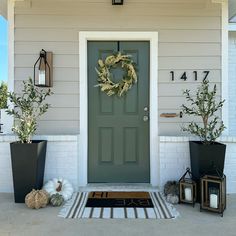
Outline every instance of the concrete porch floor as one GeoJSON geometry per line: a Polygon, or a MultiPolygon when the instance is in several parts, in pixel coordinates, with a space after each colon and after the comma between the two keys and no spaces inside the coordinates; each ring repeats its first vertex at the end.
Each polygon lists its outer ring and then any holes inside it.
{"type": "Polygon", "coordinates": [[[174,220],[100,220],[94,219],[90,220],[70,219],[64,219],[57,216],[60,208],[54,208],[49,206],[43,209],[35,210],[28,209],[24,204],[15,204],[13,198],[13,194],[4,193],[0,193],[0,236],[10,235],[39,236],[37,235],[44,236],[62,235],[69,236],[73,235],[86,236],[114,236],[119,235],[126,236],[148,236],[173,235],[190,236],[194,235],[221,236],[236,235],[236,194],[227,196],[227,208],[222,219],[221,215],[205,212],[199,212],[199,207],[198,203],[193,209],[190,205],[177,205],[176,207],[181,216],[174,220]]]}

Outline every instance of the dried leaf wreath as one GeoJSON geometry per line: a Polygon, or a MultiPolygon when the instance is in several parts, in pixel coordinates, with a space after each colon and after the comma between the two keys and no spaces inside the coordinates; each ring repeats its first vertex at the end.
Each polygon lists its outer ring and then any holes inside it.
{"type": "Polygon", "coordinates": [[[98,84],[95,86],[101,88],[101,91],[105,92],[108,96],[117,95],[121,97],[122,95],[126,94],[129,89],[131,89],[132,85],[136,83],[137,81],[137,75],[135,69],[135,65],[133,61],[131,60],[131,56],[129,55],[125,55],[118,52],[118,53],[107,57],[104,61],[100,59],[98,61],[98,68],[99,69],[95,68],[98,75],[98,84]],[[113,68],[119,67],[117,66],[121,66],[126,73],[123,77],[124,78],[117,83],[116,83],[112,81],[112,75],[110,71],[113,68]]]}

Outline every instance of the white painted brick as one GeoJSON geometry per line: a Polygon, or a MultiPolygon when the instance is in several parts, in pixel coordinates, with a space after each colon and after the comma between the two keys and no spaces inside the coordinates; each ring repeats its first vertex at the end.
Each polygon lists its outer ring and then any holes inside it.
{"type": "Polygon", "coordinates": [[[177,163],[177,160],[180,155],[181,154],[179,154],[175,152],[169,152],[169,150],[165,153],[163,161],[167,160],[167,159],[174,162],[175,160],[177,163]]]}
{"type": "Polygon", "coordinates": [[[164,160],[162,160],[161,164],[164,164],[168,167],[172,165],[176,165],[174,166],[178,165],[178,160],[173,161],[172,159],[167,159],[167,158],[164,160]]]}
{"type": "MultiPolygon", "coordinates": [[[[172,137],[164,138],[160,137],[160,140],[165,140],[165,142],[160,142],[160,147],[161,155],[159,156],[162,169],[160,170],[161,182],[161,186],[162,188],[166,181],[171,180],[178,180],[182,175],[185,172],[186,168],[190,166],[190,162],[188,142],[189,138],[182,139],[182,137],[172,137]],[[184,140],[181,144],[180,140],[184,140]],[[181,150],[181,152],[177,152],[177,150],[181,150]],[[172,151],[176,149],[175,153],[172,151]]],[[[236,137],[223,137],[218,140],[223,142],[227,144],[225,164],[225,173],[227,177],[227,193],[236,193],[236,137]]]]}
{"type": "MultiPolygon", "coordinates": [[[[37,139],[44,139],[48,140],[46,161],[45,166],[45,170],[44,181],[57,177],[62,177],[67,179],[71,182],[77,190],[78,181],[77,183],[78,173],[77,174],[78,167],[77,163],[78,157],[78,149],[77,136],[62,136],[38,136],[37,139]]],[[[0,160],[0,192],[13,192],[12,179],[11,161],[10,154],[10,147],[9,143],[15,140],[15,136],[0,136],[0,153],[1,151],[0,160]]]]}
{"type": "MultiPolygon", "coordinates": [[[[63,141],[63,136],[59,137],[49,136],[51,141],[48,141],[48,146],[45,170],[45,182],[55,177],[62,177],[71,181],[75,188],[77,188],[78,182],[78,150],[77,135],[76,139],[65,137],[72,141],[63,141]]],[[[189,149],[189,145],[188,141],[193,139],[189,137],[159,137],[160,142],[159,145],[160,180],[161,187],[169,180],[179,180],[179,179],[190,165],[189,149]]],[[[13,139],[13,137],[0,137],[0,151],[2,151],[0,157],[0,192],[13,192],[12,182],[11,163],[9,148],[9,144],[13,139]]],[[[227,144],[227,148],[225,164],[225,172],[227,176],[227,193],[236,193],[236,137],[222,137],[219,141],[223,141],[227,144]]]]}
{"type": "Polygon", "coordinates": [[[176,150],[178,153],[182,153],[186,152],[186,149],[187,151],[189,147],[187,146],[189,145],[185,145],[181,147],[177,147],[176,150]]]}

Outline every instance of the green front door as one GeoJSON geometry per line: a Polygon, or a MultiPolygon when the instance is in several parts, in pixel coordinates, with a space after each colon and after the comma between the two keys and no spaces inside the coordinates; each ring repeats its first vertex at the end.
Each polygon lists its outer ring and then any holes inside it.
{"type": "MultiPolygon", "coordinates": [[[[89,41],[88,44],[88,130],[88,183],[150,183],[150,178],[149,136],[149,99],[149,42],[113,41],[89,41]],[[101,92],[99,88],[94,86],[97,84],[97,75],[94,68],[97,67],[98,59],[103,59],[112,54],[118,51],[131,55],[133,60],[137,66],[138,81],[125,96],[121,97],[115,96],[108,97],[105,93],[101,92]]],[[[115,81],[119,81],[124,72],[118,68],[112,71],[115,81]]]]}

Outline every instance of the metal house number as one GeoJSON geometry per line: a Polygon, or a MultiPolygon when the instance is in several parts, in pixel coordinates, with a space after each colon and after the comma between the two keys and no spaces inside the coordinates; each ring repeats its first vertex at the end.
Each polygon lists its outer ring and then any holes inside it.
{"type": "MultiPolygon", "coordinates": [[[[186,81],[188,79],[187,72],[185,72],[181,75],[180,79],[186,81]]],[[[203,80],[207,79],[209,75],[210,71],[204,71],[201,73],[205,74],[203,76],[203,80]]],[[[174,71],[170,71],[171,76],[171,80],[174,81],[175,81],[175,73],[174,71]]],[[[197,81],[198,79],[198,71],[193,71],[194,76],[194,80],[197,81]]]]}

